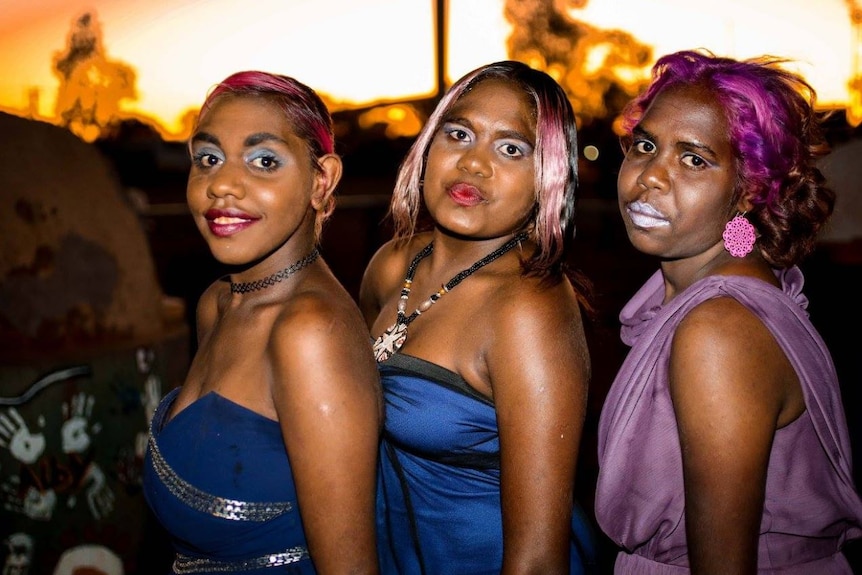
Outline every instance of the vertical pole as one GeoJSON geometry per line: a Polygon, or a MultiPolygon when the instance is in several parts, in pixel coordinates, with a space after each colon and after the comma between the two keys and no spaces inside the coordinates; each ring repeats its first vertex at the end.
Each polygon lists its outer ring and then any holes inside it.
{"type": "Polygon", "coordinates": [[[851,43],[851,76],[848,82],[848,89],[849,101],[845,113],[848,124],[854,128],[862,124],[862,4],[857,0],[845,0],[849,11],[852,32],[851,43]]]}
{"type": "Polygon", "coordinates": [[[447,57],[446,59],[447,48],[448,0],[433,0],[435,5],[435,21],[436,67],[436,89],[435,100],[439,102],[447,88],[446,74],[447,64],[447,57]]]}

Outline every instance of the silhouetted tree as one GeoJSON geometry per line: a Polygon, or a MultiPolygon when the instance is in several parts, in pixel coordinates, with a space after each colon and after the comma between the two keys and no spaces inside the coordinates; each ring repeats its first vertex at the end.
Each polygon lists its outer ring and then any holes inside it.
{"type": "Polygon", "coordinates": [[[90,143],[98,138],[103,128],[120,115],[120,102],[126,98],[136,99],[136,76],[133,68],[122,62],[108,60],[102,45],[101,27],[93,13],[85,13],[74,21],[68,38],[65,52],[56,52],[54,56],[54,71],[60,81],[56,106],[56,115],[60,120],[60,124],[90,143]]]}
{"type": "Polygon", "coordinates": [[[653,58],[651,47],[641,43],[629,33],[619,30],[603,30],[575,19],[577,10],[586,6],[588,0],[505,0],[505,16],[513,25],[513,31],[507,42],[509,56],[547,72],[562,84],[570,96],[576,113],[581,121],[590,122],[595,119],[612,119],[618,115],[624,105],[646,85],[653,58]]]}

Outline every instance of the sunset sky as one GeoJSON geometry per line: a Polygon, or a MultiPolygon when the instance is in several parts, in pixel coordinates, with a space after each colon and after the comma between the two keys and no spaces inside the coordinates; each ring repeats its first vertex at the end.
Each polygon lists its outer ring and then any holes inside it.
{"type": "MultiPolygon", "coordinates": [[[[235,70],[256,68],[292,75],[338,101],[356,104],[426,95],[434,91],[433,0],[217,0],[0,0],[0,108],[26,109],[28,89],[39,87],[39,111],[52,116],[57,82],[52,70],[53,53],[63,51],[72,22],[85,11],[94,12],[101,27],[106,56],[136,69],[138,98],[126,107],[159,118],[169,128],[185,111],[198,105],[212,85],[235,70]]],[[[590,0],[585,9],[574,12],[577,18],[599,28],[619,28],[630,32],[660,54],[684,48],[706,47],[719,54],[744,57],[768,53],[798,60],[798,69],[814,84],[822,104],[844,104],[848,98],[846,84],[853,71],[852,53],[858,38],[852,30],[846,0],[676,0],[590,0]]],[[[454,79],[478,65],[506,57],[505,42],[510,28],[502,14],[503,0],[449,0],[449,76],[454,79]]]]}

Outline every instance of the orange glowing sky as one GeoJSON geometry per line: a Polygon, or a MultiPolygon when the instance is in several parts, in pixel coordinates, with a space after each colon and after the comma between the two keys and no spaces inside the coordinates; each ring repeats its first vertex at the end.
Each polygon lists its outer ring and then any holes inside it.
{"type": "MultiPolygon", "coordinates": [[[[101,26],[106,56],[136,68],[138,100],[126,103],[126,109],[157,117],[171,130],[185,111],[198,105],[212,85],[235,70],[256,68],[292,75],[338,101],[354,104],[427,95],[435,90],[433,0],[210,0],[0,0],[0,107],[26,110],[28,89],[39,88],[39,113],[52,117],[57,81],[52,72],[52,54],[63,50],[73,20],[85,11],[94,11],[101,26]]],[[[585,9],[573,12],[577,18],[600,28],[622,28],[654,47],[656,55],[684,48],[706,47],[719,54],[745,57],[769,53],[798,60],[796,68],[814,84],[823,105],[844,105],[848,99],[846,84],[853,72],[853,50],[859,50],[857,37],[852,29],[845,0],[648,0],[590,0],[585,9]]],[[[449,76],[454,78],[479,65],[506,57],[505,42],[510,27],[502,15],[503,0],[449,0],[449,76]]]]}

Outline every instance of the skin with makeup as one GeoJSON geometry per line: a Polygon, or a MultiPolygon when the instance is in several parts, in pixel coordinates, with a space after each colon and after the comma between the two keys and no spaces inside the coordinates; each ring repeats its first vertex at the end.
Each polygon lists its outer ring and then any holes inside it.
{"type": "Polygon", "coordinates": [[[198,347],[184,384],[164,397],[153,419],[143,485],[149,504],[170,535],[177,552],[174,572],[263,574],[273,572],[354,574],[378,572],[375,543],[374,508],[377,448],[383,413],[378,374],[368,341],[370,336],[356,304],[328,267],[317,249],[321,230],[334,205],[333,195],[341,175],[341,160],[334,150],[330,113],[314,91],[292,78],[252,70],[229,76],[208,95],[189,145],[192,162],[186,196],[192,217],[214,256],[230,273],[205,289],[197,308],[198,347]]]}
{"type": "Polygon", "coordinates": [[[456,82],[437,106],[401,166],[390,208],[396,237],[380,248],[367,267],[360,290],[360,306],[373,335],[382,378],[386,410],[378,499],[378,533],[381,570],[386,573],[543,574],[582,573],[595,558],[588,523],[573,498],[575,475],[591,369],[581,315],[582,296],[562,266],[573,235],[577,160],[575,118],[564,91],[550,76],[517,62],[497,62],[475,70],[456,82]]]}
{"type": "Polygon", "coordinates": [[[636,249],[659,260],[660,268],[623,308],[621,337],[631,348],[607,396],[599,424],[599,471],[595,512],[601,528],[620,546],[615,573],[851,573],[841,549],[846,540],[862,536],[862,505],[853,483],[849,440],[838,381],[829,351],[808,318],[799,263],[812,251],[816,235],[832,211],[834,199],[815,163],[826,150],[810,86],[771,57],[741,61],[687,50],[661,58],[653,70],[653,83],[624,111],[624,158],[618,176],[619,207],[629,239],[636,249]]]}

